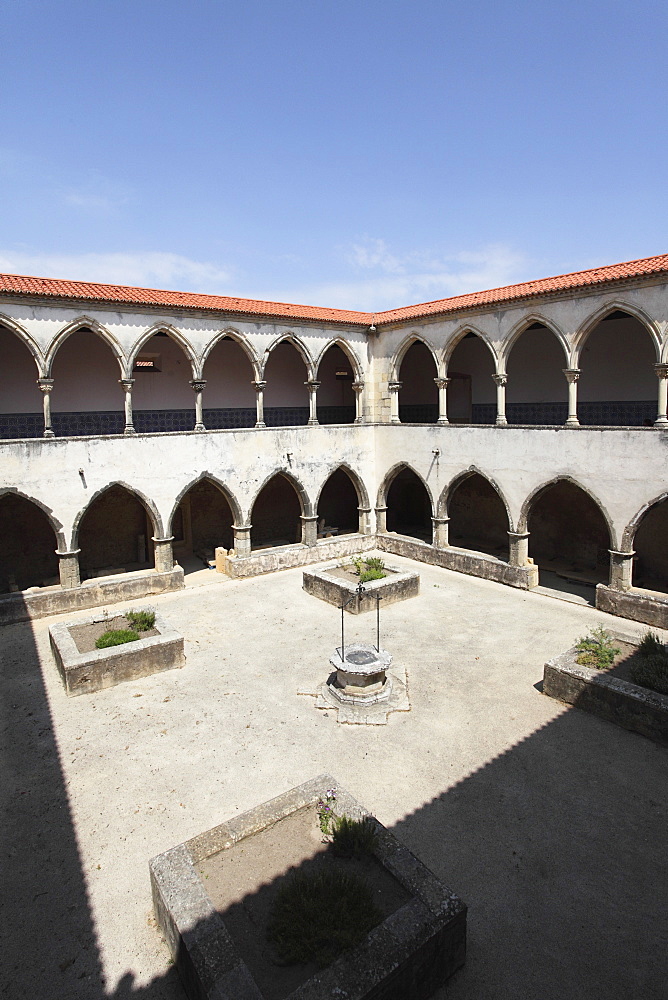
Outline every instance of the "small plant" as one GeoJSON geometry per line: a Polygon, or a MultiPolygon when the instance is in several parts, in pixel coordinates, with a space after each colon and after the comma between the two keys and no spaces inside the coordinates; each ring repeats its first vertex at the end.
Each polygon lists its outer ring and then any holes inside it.
{"type": "Polygon", "coordinates": [[[366,559],[360,556],[352,559],[355,570],[362,584],[373,580],[382,579],[386,577],[384,569],[384,561],[378,557],[370,557],[366,559]]]}
{"type": "Polygon", "coordinates": [[[642,656],[638,662],[633,665],[630,672],[633,681],[638,684],[662,694],[668,695],[668,657],[665,653],[642,656]]]}
{"type": "Polygon", "coordinates": [[[333,807],[336,800],[336,789],[327,789],[324,796],[317,804],[317,812],[320,829],[324,836],[329,836],[332,831],[332,827],[334,819],[333,807]]]}
{"type": "Polygon", "coordinates": [[[367,566],[369,570],[375,570],[384,571],[385,565],[383,559],[379,557],[369,557],[365,560],[367,566]]]}
{"type": "Polygon", "coordinates": [[[134,630],[141,632],[150,630],[154,627],[155,621],[155,613],[151,611],[127,611],[125,617],[134,630]]]}
{"type": "Polygon", "coordinates": [[[267,929],[267,938],[274,946],[280,963],[287,965],[314,961],[322,968],[328,965],[343,951],[358,944],[364,937],[383,917],[375,906],[368,886],[357,877],[334,870],[327,869],[310,876],[298,873],[277,893],[267,929]]]}
{"type": "Polygon", "coordinates": [[[334,820],[332,831],[332,850],[339,857],[361,859],[366,858],[373,854],[378,844],[377,826],[371,817],[365,817],[359,821],[344,815],[334,820]]]}
{"type": "Polygon", "coordinates": [[[104,633],[97,639],[95,644],[97,649],[101,649],[119,645],[139,640],[140,636],[136,631],[129,629],[123,629],[119,630],[109,630],[104,633]]]}
{"type": "Polygon", "coordinates": [[[620,652],[619,648],[614,646],[612,636],[602,626],[592,629],[590,634],[579,639],[576,645],[578,653],[576,660],[578,664],[598,669],[606,669],[611,666],[616,655],[620,652]]]}
{"type": "Polygon", "coordinates": [[[656,634],[648,630],[643,636],[640,642],[638,650],[641,655],[645,657],[655,655],[664,656],[668,656],[665,646],[656,634]]]}

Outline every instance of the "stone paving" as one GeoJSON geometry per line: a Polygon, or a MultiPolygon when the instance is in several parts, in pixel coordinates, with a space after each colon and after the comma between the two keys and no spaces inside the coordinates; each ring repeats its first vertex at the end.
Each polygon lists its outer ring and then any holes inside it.
{"type": "MultiPolygon", "coordinates": [[[[228,581],[206,570],[192,576],[185,591],[158,596],[151,602],[186,638],[186,667],[68,700],[49,651],[48,624],[85,616],[69,616],[1,628],[3,731],[2,775],[7,833],[4,839],[3,998],[183,1000],[183,993],[152,918],[148,871],[149,858],[324,771],[334,775],[469,904],[469,949],[466,967],[436,996],[437,1000],[574,1000],[578,998],[665,1000],[667,919],[665,864],[667,751],[648,740],[546,698],[538,690],[543,664],[596,624],[620,625],[595,609],[421,565],[422,594],[382,612],[381,642],[407,670],[412,711],[391,715],[387,726],[345,726],[298,692],[325,680],[341,624],[337,609],[301,591],[301,569],[250,580],[228,581]]],[[[348,640],[373,641],[373,615],[347,618],[348,640]]],[[[645,627],[624,621],[624,629],[642,634],[645,627]]],[[[416,565],[393,556],[392,562],[412,569],[416,565]]]]}

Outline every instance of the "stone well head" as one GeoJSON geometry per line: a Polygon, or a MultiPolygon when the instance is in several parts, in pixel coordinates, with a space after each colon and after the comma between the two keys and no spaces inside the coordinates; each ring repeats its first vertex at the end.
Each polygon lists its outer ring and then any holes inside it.
{"type": "Polygon", "coordinates": [[[386,672],[392,662],[392,655],[385,650],[378,650],[375,646],[359,643],[351,643],[343,649],[337,649],[330,662],[336,672],[334,677],[328,682],[328,690],[341,703],[365,704],[369,705],[388,700],[391,693],[392,683],[386,672]]]}

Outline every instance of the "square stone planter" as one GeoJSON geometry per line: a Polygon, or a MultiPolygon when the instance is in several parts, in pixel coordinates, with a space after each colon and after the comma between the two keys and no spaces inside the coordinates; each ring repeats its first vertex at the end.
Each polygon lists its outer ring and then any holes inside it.
{"type": "Polygon", "coordinates": [[[395,567],[386,566],[385,571],[388,575],[382,579],[364,583],[365,593],[360,596],[356,594],[358,581],[343,578],[341,574],[349,559],[315,570],[304,570],[303,575],[303,589],[308,593],[338,607],[349,600],[346,610],[354,615],[377,609],[376,594],[381,596],[381,607],[419,595],[420,578],[417,572],[404,572],[395,567]]]}
{"type": "MultiPolygon", "coordinates": [[[[577,664],[577,649],[573,647],[564,653],[546,662],[544,666],[543,693],[548,696],[590,712],[630,730],[663,743],[668,743],[668,697],[609,673],[577,664]]],[[[621,641],[637,648],[639,644],[637,637],[618,631],[608,630],[613,640],[621,641]]]]}
{"type": "MultiPolygon", "coordinates": [[[[102,623],[106,619],[98,612],[74,623],[57,624],[49,628],[51,648],[68,696],[74,696],[94,692],[127,681],[170,669],[184,667],[185,661],[183,637],[156,613],[154,627],[158,634],[118,646],[80,653],[71,632],[82,626],[102,623]]],[[[141,610],[155,610],[150,607],[141,610]]]]}
{"type": "MultiPolygon", "coordinates": [[[[284,996],[286,1000],[426,1000],[464,963],[466,943],[466,905],[447,888],[381,824],[377,824],[379,836],[374,858],[400,885],[408,900],[368,933],[364,940],[284,996]]],[[[253,836],[276,827],[281,821],[310,805],[313,809],[329,788],[336,787],[336,812],[360,819],[369,814],[327,774],[306,783],[150,860],[150,871],[155,913],[181,977],[189,1000],[265,1000],[267,994],[261,991],[226,926],[225,919],[216,909],[196,868],[203,862],[253,836]]],[[[244,896],[243,908],[253,903],[244,896]]]]}

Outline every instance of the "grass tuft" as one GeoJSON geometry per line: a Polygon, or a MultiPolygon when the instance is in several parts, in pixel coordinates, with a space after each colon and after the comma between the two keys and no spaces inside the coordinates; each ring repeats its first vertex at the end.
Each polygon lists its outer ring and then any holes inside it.
{"type": "Polygon", "coordinates": [[[579,639],[575,647],[578,652],[576,659],[577,664],[597,669],[606,669],[611,666],[616,655],[620,652],[619,648],[614,646],[612,636],[602,627],[593,628],[591,633],[579,639]]]}
{"type": "Polygon", "coordinates": [[[109,630],[101,635],[96,641],[95,645],[97,649],[101,649],[115,646],[139,640],[140,636],[136,631],[129,629],[123,629],[119,630],[109,630]]]}
{"type": "Polygon", "coordinates": [[[377,847],[378,839],[376,824],[371,817],[365,817],[361,820],[356,820],[344,815],[334,820],[332,832],[332,850],[339,857],[361,859],[371,856],[377,847]]]}
{"type": "Polygon", "coordinates": [[[155,623],[155,613],[151,611],[129,611],[125,613],[125,617],[134,630],[139,631],[147,631],[153,628],[155,623]]]}

